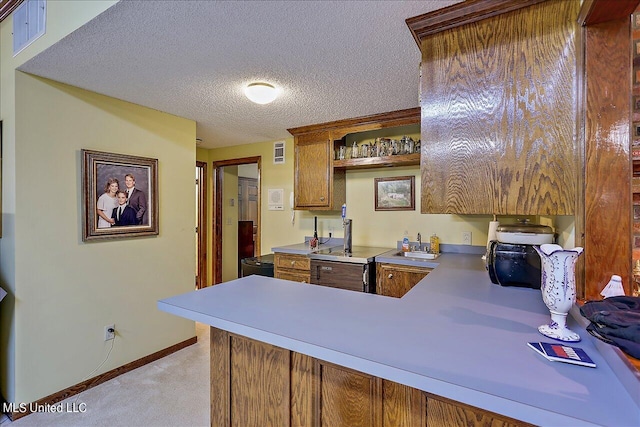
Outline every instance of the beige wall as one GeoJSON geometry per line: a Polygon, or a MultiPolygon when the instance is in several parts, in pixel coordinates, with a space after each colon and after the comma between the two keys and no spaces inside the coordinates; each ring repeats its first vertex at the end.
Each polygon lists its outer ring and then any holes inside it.
{"type": "Polygon", "coordinates": [[[16,141],[15,280],[13,285],[15,301],[13,320],[15,327],[15,393],[6,397],[16,402],[30,402],[81,382],[103,360],[110,345],[102,340],[104,326],[115,322],[118,337],[109,359],[94,375],[110,370],[194,336],[194,323],[162,312],[156,308],[157,300],[192,290],[194,282],[193,261],[195,257],[194,233],[195,199],[193,190],[195,122],[64,85],[18,73],[16,77],[16,141]],[[82,148],[158,158],[159,236],[155,237],[83,243],[81,239],[81,152],[82,148]]]}
{"type": "MultiPolygon", "coordinates": [[[[16,239],[16,186],[15,182],[16,172],[16,97],[15,68],[71,32],[115,3],[113,0],[105,1],[96,0],[91,2],[69,1],[47,2],[47,28],[45,34],[14,57],[12,50],[12,20],[11,15],[0,24],[0,118],[3,122],[2,149],[3,153],[2,182],[2,239],[0,239],[0,285],[10,292],[0,306],[0,344],[3,350],[0,354],[0,388],[5,398],[15,401],[16,390],[22,386],[16,383],[16,338],[23,332],[15,319],[15,313],[18,309],[14,305],[14,294],[18,272],[16,267],[17,263],[16,247],[23,244],[16,239]]],[[[45,354],[47,349],[43,348],[38,351],[45,354]]],[[[37,242],[42,244],[45,240],[37,242]]],[[[43,176],[43,180],[49,179],[43,176]]]]}

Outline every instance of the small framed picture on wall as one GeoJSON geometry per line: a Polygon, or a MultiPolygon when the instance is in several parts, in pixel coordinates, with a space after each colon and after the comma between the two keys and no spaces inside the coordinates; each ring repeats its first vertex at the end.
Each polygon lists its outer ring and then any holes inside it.
{"type": "Polygon", "coordinates": [[[402,177],[374,178],[375,206],[375,211],[415,210],[415,176],[400,176],[402,177]]]}

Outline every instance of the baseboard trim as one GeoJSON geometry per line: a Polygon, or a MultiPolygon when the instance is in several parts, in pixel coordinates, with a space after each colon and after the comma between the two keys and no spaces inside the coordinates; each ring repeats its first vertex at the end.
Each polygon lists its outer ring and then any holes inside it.
{"type": "Polygon", "coordinates": [[[89,389],[123,374],[160,359],[186,347],[197,343],[197,336],[191,338],[146,356],[121,366],[65,389],[40,399],[32,404],[27,405],[27,411],[21,412],[10,412],[6,414],[12,421],[16,420],[32,413],[29,408],[44,405],[52,405],[77,394],[89,389]]]}

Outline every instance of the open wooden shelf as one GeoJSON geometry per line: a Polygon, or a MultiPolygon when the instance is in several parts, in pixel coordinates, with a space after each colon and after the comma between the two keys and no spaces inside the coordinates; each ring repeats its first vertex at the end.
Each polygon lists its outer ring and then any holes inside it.
{"type": "Polygon", "coordinates": [[[420,153],[411,153],[413,154],[400,155],[396,155],[380,157],[359,158],[343,160],[334,160],[333,165],[335,169],[361,169],[385,167],[398,166],[405,166],[420,165],[420,153]]]}

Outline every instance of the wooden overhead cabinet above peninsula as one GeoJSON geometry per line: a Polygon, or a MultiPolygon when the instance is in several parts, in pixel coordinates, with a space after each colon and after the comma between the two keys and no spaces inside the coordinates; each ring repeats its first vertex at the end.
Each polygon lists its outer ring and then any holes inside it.
{"type": "Polygon", "coordinates": [[[577,21],[580,1],[503,1],[468,1],[442,11],[437,11],[406,20],[422,52],[420,96],[422,113],[421,132],[422,145],[421,160],[421,213],[525,215],[571,215],[575,213],[579,159],[577,151],[579,79],[576,70],[579,27],[577,21]]]}
{"type": "Polygon", "coordinates": [[[288,130],[294,137],[294,208],[305,210],[339,210],[346,199],[346,191],[345,170],[351,169],[371,168],[398,165],[419,165],[419,155],[415,154],[362,158],[338,161],[334,159],[334,152],[339,145],[344,144],[344,139],[347,135],[409,125],[418,125],[420,121],[420,107],[403,110],[289,129],[288,130]]]}

